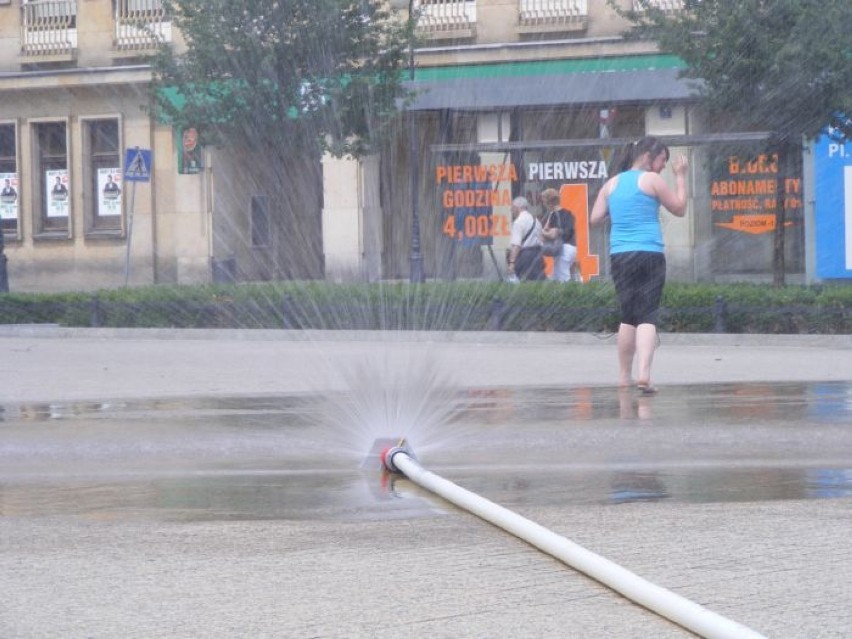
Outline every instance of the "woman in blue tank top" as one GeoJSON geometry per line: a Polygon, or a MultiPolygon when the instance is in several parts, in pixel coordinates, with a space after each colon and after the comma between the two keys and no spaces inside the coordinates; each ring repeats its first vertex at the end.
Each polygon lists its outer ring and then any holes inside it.
{"type": "Polygon", "coordinates": [[[688,165],[686,158],[681,156],[672,164],[676,185],[673,191],[660,175],[669,160],[669,149],[659,139],[649,136],[627,146],[623,153],[623,159],[617,164],[619,172],[605,183],[598,194],[590,216],[591,225],[601,224],[608,216],[611,221],[610,242],[610,264],[620,308],[621,319],[617,339],[619,366],[619,386],[632,387],[634,357],[638,365],[637,388],[644,393],[656,393],[656,388],[651,383],[651,367],[657,340],[657,319],[666,273],[664,247],[659,217],[660,204],[677,217],[685,216],[687,204],[686,176],[688,165]]]}

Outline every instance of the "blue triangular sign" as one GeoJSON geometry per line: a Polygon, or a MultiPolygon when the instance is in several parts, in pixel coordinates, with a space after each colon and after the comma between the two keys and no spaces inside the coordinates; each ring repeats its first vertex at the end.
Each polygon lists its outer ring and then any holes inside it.
{"type": "Polygon", "coordinates": [[[124,180],[129,181],[142,181],[146,182],[150,180],[151,172],[151,150],[135,148],[133,149],[128,149],[126,155],[124,180]]]}

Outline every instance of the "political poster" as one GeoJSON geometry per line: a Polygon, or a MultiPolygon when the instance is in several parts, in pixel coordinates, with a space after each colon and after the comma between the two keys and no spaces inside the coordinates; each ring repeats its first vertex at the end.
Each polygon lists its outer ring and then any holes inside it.
{"type": "Polygon", "coordinates": [[[19,213],[19,183],[17,173],[7,173],[0,173],[0,217],[4,220],[17,220],[19,213]]]}
{"type": "Polygon", "coordinates": [[[46,211],[47,218],[57,218],[68,217],[69,213],[69,178],[67,169],[61,169],[59,170],[49,170],[45,171],[45,187],[46,191],[45,196],[47,204],[46,211]]]}
{"type": "Polygon", "coordinates": [[[121,214],[122,206],[122,191],[121,187],[122,177],[122,173],[120,167],[114,167],[112,168],[99,168],[97,174],[98,206],[98,215],[102,217],[111,216],[117,216],[121,214]]]}

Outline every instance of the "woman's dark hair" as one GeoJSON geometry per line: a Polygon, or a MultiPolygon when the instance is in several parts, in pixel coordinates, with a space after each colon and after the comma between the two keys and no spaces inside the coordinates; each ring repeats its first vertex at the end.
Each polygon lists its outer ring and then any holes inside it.
{"type": "Polygon", "coordinates": [[[654,136],[647,136],[628,144],[622,149],[621,154],[614,165],[616,174],[629,170],[632,166],[636,159],[646,153],[650,153],[651,158],[657,157],[660,153],[665,152],[667,161],[670,156],[669,148],[664,143],[654,136]]]}

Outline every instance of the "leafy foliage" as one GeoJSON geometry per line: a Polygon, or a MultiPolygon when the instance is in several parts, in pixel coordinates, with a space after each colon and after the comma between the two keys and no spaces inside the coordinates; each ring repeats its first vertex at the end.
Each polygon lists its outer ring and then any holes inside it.
{"type": "MultiPolygon", "coordinates": [[[[654,40],[662,51],[679,56],[688,66],[682,74],[695,80],[712,129],[768,131],[770,135],[765,150],[780,156],[782,164],[779,181],[791,176],[793,158],[801,152],[801,138],[815,139],[828,126],[835,137],[843,139],[852,135],[852,50],[848,35],[852,30],[852,14],[847,0],[684,0],[680,11],[663,11],[654,0],[635,0],[634,10],[624,11],[608,0],[609,4],[633,23],[634,27],[627,36],[654,40]]],[[[777,214],[773,251],[774,285],[783,286],[785,278],[785,211],[782,206],[777,214]]]]}
{"type": "Polygon", "coordinates": [[[158,114],[179,127],[198,127],[207,143],[229,138],[269,148],[359,154],[381,136],[388,121],[396,113],[396,101],[402,94],[401,76],[413,23],[398,21],[380,0],[164,0],[164,4],[187,45],[183,54],[165,43],[154,61],[154,101],[158,114]]]}
{"type": "MultiPolygon", "coordinates": [[[[414,286],[402,283],[366,284],[337,284],[322,282],[285,282],[235,285],[171,286],[106,290],[92,294],[11,294],[0,296],[0,323],[56,323],[69,326],[196,328],[475,331],[479,330],[613,332],[618,328],[618,314],[613,285],[605,281],[561,286],[549,282],[516,284],[472,282],[431,282],[414,286]]],[[[665,287],[660,330],[671,332],[789,333],[844,334],[852,333],[852,287],[846,285],[794,286],[776,288],[750,284],[699,284],[671,283],[665,287]]]]}
{"type": "Polygon", "coordinates": [[[677,55],[686,62],[685,76],[701,81],[700,93],[710,115],[725,118],[726,126],[746,130],[764,130],[773,132],[776,144],[800,140],[802,135],[813,138],[829,123],[852,135],[852,126],[842,113],[852,113],[852,45],[848,35],[852,30],[852,13],[846,0],[684,0],[684,11],[664,12],[651,0],[636,0],[642,11],[620,11],[636,25],[630,36],[656,40],[661,50],[677,55]]]}

